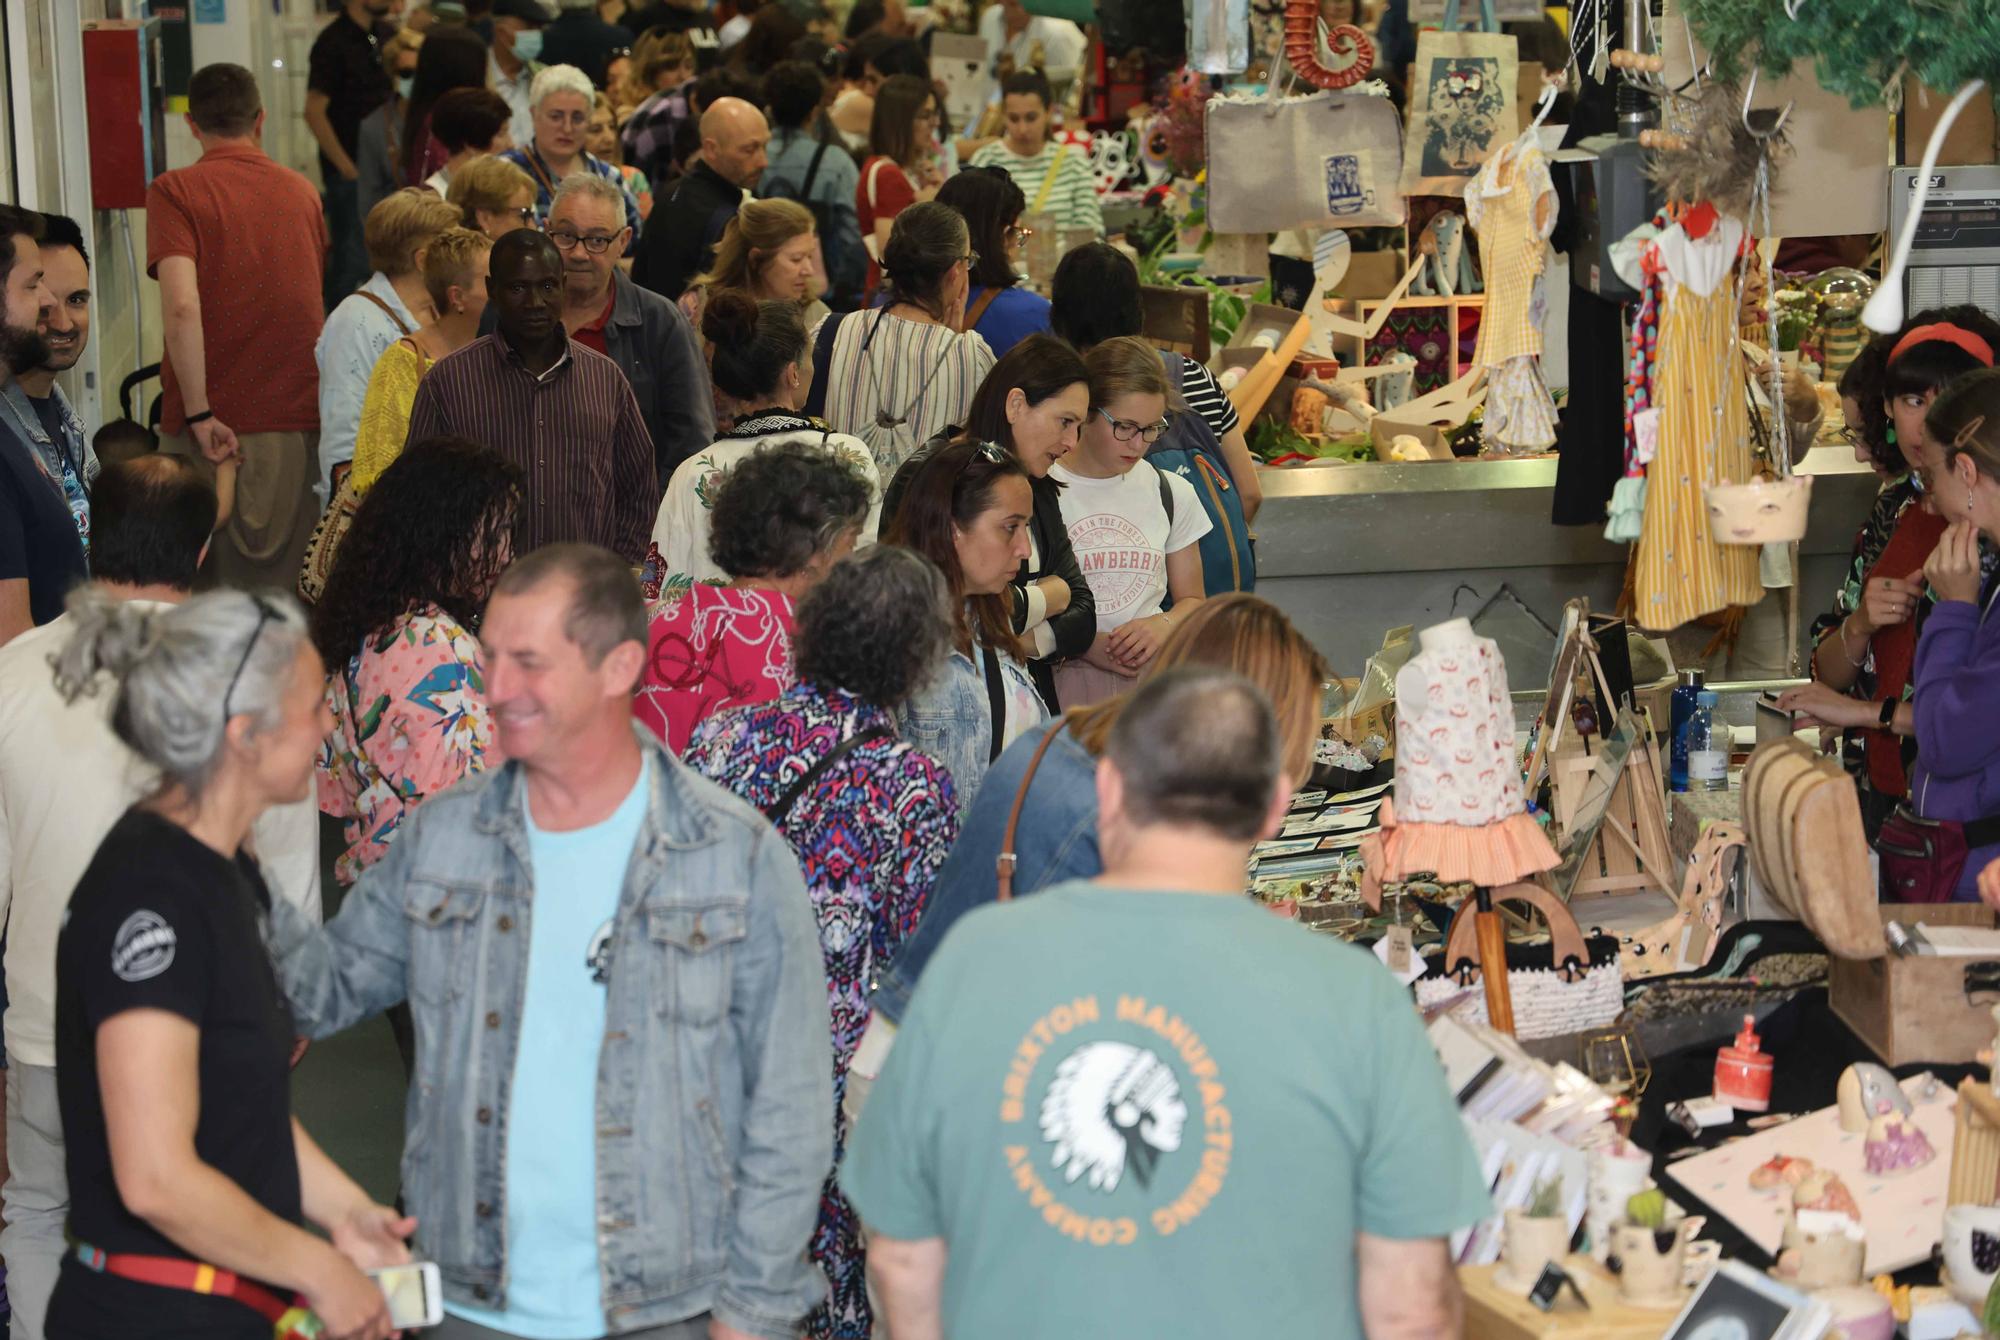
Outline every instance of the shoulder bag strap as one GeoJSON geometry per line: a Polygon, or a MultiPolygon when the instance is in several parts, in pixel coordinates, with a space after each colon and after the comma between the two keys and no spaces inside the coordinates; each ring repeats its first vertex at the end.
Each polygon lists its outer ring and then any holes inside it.
{"type": "Polygon", "coordinates": [[[833,313],[826,317],[820,325],[813,351],[813,379],[803,411],[808,417],[824,418],[826,409],[835,334],[846,313],[833,313]]]}
{"type": "Polygon", "coordinates": [[[996,287],[988,287],[981,294],[967,309],[964,317],[963,330],[972,330],[993,302],[1001,290],[996,287]]]}
{"type": "Polygon", "coordinates": [[[1056,738],[1068,728],[1069,718],[1065,715],[1048,731],[1033,753],[1014,797],[1002,837],[1002,849],[996,860],[997,901],[1004,902],[1011,899],[1017,862],[1016,846],[1019,824],[1030,787],[1045,754],[1056,738]]]}
{"type": "Polygon", "coordinates": [[[810,159],[808,169],[800,189],[802,201],[810,200],[811,192],[829,145],[825,141],[821,141],[810,159]]]}
{"type": "Polygon", "coordinates": [[[983,648],[985,677],[991,722],[991,734],[988,764],[998,759],[1004,747],[1005,721],[1006,717],[1003,678],[996,651],[989,646],[983,648]]]}
{"type": "Polygon", "coordinates": [[[376,306],[395,324],[400,336],[407,337],[412,334],[411,329],[387,302],[374,293],[363,288],[355,290],[355,295],[362,297],[376,306]]]}
{"type": "Polygon", "coordinates": [[[799,800],[834,765],[862,745],[874,740],[891,737],[894,733],[889,726],[878,724],[850,737],[833,748],[785,791],[772,805],[764,808],[763,812],[774,825],[781,825],[799,800]]]}
{"type": "Polygon", "coordinates": [[[1066,141],[1058,144],[1054,155],[1029,212],[1038,214],[1042,213],[1052,192],[1058,173],[1064,163],[1068,145],[1066,141]]]}

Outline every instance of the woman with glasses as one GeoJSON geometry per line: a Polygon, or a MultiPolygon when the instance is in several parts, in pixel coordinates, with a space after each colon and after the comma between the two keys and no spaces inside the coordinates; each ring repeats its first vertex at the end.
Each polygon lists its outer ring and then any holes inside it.
{"type": "Polygon", "coordinates": [[[1883,459],[1896,459],[1908,474],[1893,503],[1896,515],[1869,566],[1854,572],[1836,601],[1837,619],[1821,621],[1812,661],[1813,683],[1781,695],[1780,705],[1799,714],[1804,723],[1863,733],[1863,812],[1871,834],[1909,792],[1909,741],[1915,729],[1915,713],[1908,699],[1918,640],[1934,597],[1921,572],[1947,523],[1924,498],[1926,478],[1943,472],[1943,449],[1923,432],[1926,413],[1947,387],[1969,373],[1991,366],[2000,347],[2000,325],[1973,307],[1918,313],[1898,335],[1886,337],[1878,393],[1885,418],[1883,459]]]}
{"type": "Polygon", "coordinates": [[[245,843],[260,813],[309,794],[315,757],[328,726],[324,671],[294,604],[222,589],[165,607],[85,588],[70,598],[74,634],[55,660],[56,685],[70,701],[85,692],[109,692],[112,730],[158,781],[106,834],[76,887],[56,946],[56,1051],[61,1125],[68,1163],[70,1244],[49,1306],[47,1334],[60,1337],[181,1336],[269,1340],[292,1309],[314,1313],[328,1335],[377,1340],[391,1333],[384,1293],[362,1271],[406,1261],[414,1222],[373,1201],[324,1154],[290,1111],[293,1020],[261,934],[272,900],[258,857],[245,843]]]}
{"type": "Polygon", "coordinates": [[[807,328],[815,327],[830,311],[818,297],[825,284],[814,217],[806,206],[794,200],[775,198],[745,201],[724,227],[708,272],[696,277],[678,300],[683,312],[697,329],[701,328],[703,309],[710,295],[726,289],[739,290],[755,301],[782,301],[797,305],[807,328]]]}
{"type": "Polygon", "coordinates": [[[952,778],[958,815],[970,805],[991,762],[1015,739],[1047,718],[1046,709],[1025,666],[1032,650],[1013,630],[1007,593],[1030,550],[1029,531],[1034,503],[1029,473],[1018,460],[992,443],[956,442],[935,452],[911,481],[884,541],[921,553],[943,572],[951,594],[952,630],[950,650],[896,715],[903,739],[943,764],[952,778]]]}
{"type": "Polygon", "coordinates": [[[975,392],[995,363],[991,350],[980,335],[963,327],[971,271],[979,262],[963,219],[945,204],[926,202],[913,205],[896,218],[883,256],[886,301],[881,307],[827,317],[815,332],[815,344],[829,344],[826,385],[813,387],[811,403],[834,429],[862,439],[875,457],[880,477],[888,479],[917,447],[951,425],[962,423],[975,392]]]}
{"type": "Polygon", "coordinates": [[[460,210],[464,224],[494,241],[517,229],[535,226],[536,182],[516,164],[499,155],[472,159],[453,173],[446,199],[460,210]]]}
{"type": "Polygon", "coordinates": [[[1018,267],[1029,231],[1021,225],[1025,202],[1021,189],[1002,169],[975,167],[952,176],[938,192],[937,202],[953,208],[966,220],[973,250],[981,256],[970,277],[965,326],[980,333],[996,356],[1003,356],[1027,335],[1050,330],[1050,303],[1046,298],[1018,285],[1018,267]]]}
{"type": "Polygon", "coordinates": [[[642,219],[649,216],[653,203],[652,188],[644,173],[636,167],[623,163],[619,129],[612,101],[606,93],[600,91],[594,94],[593,108],[585,136],[586,152],[614,166],[619,174],[619,181],[632,196],[642,219]]]}
{"type": "Polygon", "coordinates": [[[536,185],[535,220],[545,224],[559,184],[574,172],[587,172],[617,185],[625,199],[626,225],[630,230],[627,255],[635,244],[643,223],[637,202],[616,166],[588,152],[585,145],[597,91],[583,72],[570,65],[551,65],[536,74],[530,89],[533,129],[532,142],[504,152],[501,157],[526,171],[536,185]]]}
{"type": "Polygon", "coordinates": [[[1085,357],[1093,403],[1076,451],[1050,468],[1050,477],[1062,485],[1061,510],[1072,544],[1093,592],[1097,632],[1087,652],[1057,668],[1055,692],[1066,709],[1093,703],[1125,691],[1156,654],[1177,618],[1202,599],[1204,587],[1198,542],[1213,526],[1188,480],[1157,469],[1143,458],[1168,428],[1168,387],[1158,351],[1136,337],[1120,337],[1097,344],[1085,357]]]}
{"type": "Polygon", "coordinates": [[[907,207],[933,199],[944,179],[936,163],[933,141],[939,121],[938,97],[930,84],[916,75],[898,74],[883,80],[875,93],[868,148],[856,190],[856,213],[863,242],[871,257],[867,285],[871,294],[880,286],[892,224],[907,207]]]}
{"type": "Polygon", "coordinates": [[[1002,84],[1003,136],[982,148],[971,159],[973,167],[995,167],[1007,173],[1030,203],[1029,212],[1063,229],[1089,229],[1100,239],[1106,231],[1088,152],[1052,140],[1051,93],[1048,78],[1037,68],[1012,73],[1002,84]]]}

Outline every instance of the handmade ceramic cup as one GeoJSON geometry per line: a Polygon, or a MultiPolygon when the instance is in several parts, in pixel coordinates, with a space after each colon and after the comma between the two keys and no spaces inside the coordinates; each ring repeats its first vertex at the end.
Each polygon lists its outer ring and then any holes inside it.
{"type": "Polygon", "coordinates": [[[1612,1229],[1613,1253],[1619,1263],[1619,1296],[1629,1306],[1652,1309],[1678,1309],[1686,1300],[1683,1284],[1683,1260],[1691,1230],[1688,1220],[1659,1230],[1625,1222],[1612,1229]]]}
{"type": "Polygon", "coordinates": [[[1533,1286],[1549,1261],[1561,1262],[1567,1253],[1571,1234],[1567,1216],[1533,1217],[1516,1208],[1506,1210],[1503,1223],[1501,1263],[1494,1282],[1504,1289],[1525,1291],[1533,1286]]]}
{"type": "Polygon", "coordinates": [[[2000,1269],[2000,1206],[1961,1204],[1948,1207],[1944,1214],[1943,1251],[1947,1285],[1954,1297],[1976,1311],[1982,1307],[2000,1269]]]}
{"type": "Polygon", "coordinates": [[[1586,1224],[1591,1255],[1601,1263],[1610,1255],[1612,1229],[1624,1216],[1630,1198],[1650,1185],[1651,1156],[1633,1146],[1628,1146],[1624,1154],[1615,1153],[1609,1147],[1593,1149],[1589,1155],[1586,1224]]]}

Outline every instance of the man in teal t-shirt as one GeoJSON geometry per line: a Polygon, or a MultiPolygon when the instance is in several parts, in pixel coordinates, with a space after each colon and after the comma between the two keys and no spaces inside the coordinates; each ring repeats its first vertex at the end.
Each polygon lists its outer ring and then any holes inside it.
{"type": "Polygon", "coordinates": [[[1217,670],[1179,669],[1153,678],[1122,711],[1097,777],[1105,874],[971,914],[952,932],[923,978],[884,1071],[850,1142],[839,1182],[870,1229],[869,1263],[893,1334],[972,1340],[1024,1336],[1330,1336],[1458,1334],[1461,1302],[1444,1237],[1491,1214],[1486,1185],[1409,996],[1370,955],[1275,918],[1240,896],[1249,847],[1281,824],[1291,791],[1270,706],[1249,682],[1217,670]]]}

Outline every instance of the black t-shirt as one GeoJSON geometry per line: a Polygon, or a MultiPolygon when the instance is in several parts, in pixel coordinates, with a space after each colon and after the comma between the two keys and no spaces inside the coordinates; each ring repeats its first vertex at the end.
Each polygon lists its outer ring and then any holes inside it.
{"type": "Polygon", "coordinates": [[[625,26],[640,35],[657,29],[686,35],[695,56],[697,72],[705,73],[717,63],[720,53],[720,43],[711,13],[704,9],[690,9],[670,3],[658,3],[645,10],[625,15],[625,26]]]}
{"type": "MultiPolygon", "coordinates": [[[[339,141],[351,158],[357,151],[359,123],[389,99],[394,87],[382,64],[380,43],[395,35],[393,25],[378,23],[372,33],[353,22],[343,10],[321,32],[310,50],[308,90],[325,94],[329,98],[328,119],[339,141]]],[[[320,156],[323,177],[329,185],[340,179],[323,152],[320,156]]]]}
{"type": "Polygon", "coordinates": [[[0,580],[27,579],[32,621],[39,626],[60,617],[70,588],[88,579],[85,558],[77,527],[59,482],[49,474],[33,446],[5,428],[0,428],[0,580]]]}
{"type": "MultiPolygon", "coordinates": [[[[275,1215],[295,1223],[302,1219],[301,1187],[291,1126],[289,1075],[293,1021],[259,930],[270,896],[251,859],[227,860],[182,828],[148,810],[129,809],[104,839],[76,887],[57,947],[56,1014],[57,1079],[71,1201],[69,1228],[74,1239],[112,1254],[188,1257],[185,1252],[124,1208],[114,1180],[97,1068],[96,1032],[104,1022],[131,1009],[158,1009],[182,1016],[200,1027],[197,1155],[275,1215]]],[[[269,1324],[242,1302],[97,1275],[67,1256],[51,1312],[51,1335],[270,1334],[269,1324]]]]}

